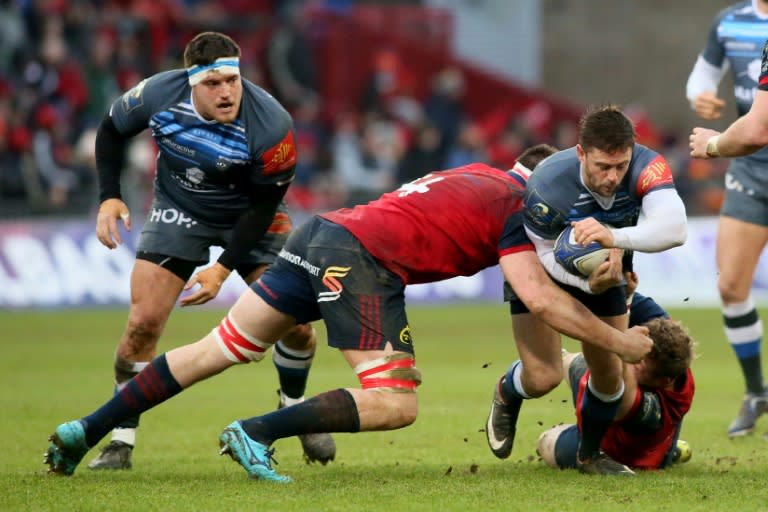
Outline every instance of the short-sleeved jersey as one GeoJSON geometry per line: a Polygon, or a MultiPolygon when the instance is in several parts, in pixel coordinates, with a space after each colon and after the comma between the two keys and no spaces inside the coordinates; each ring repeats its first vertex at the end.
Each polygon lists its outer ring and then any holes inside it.
{"type": "MultiPolygon", "coordinates": [[[[733,81],[737,112],[740,117],[749,111],[760,80],[762,50],[768,36],[768,18],[754,8],[752,0],[746,0],[737,3],[719,12],[710,28],[706,44],[701,53],[702,58],[711,65],[721,69],[727,62],[733,81]]],[[[764,149],[746,157],[763,162],[768,161],[768,150],[764,149]]]]}
{"type": "Polygon", "coordinates": [[[544,239],[554,240],[566,226],[575,221],[590,217],[616,228],[636,225],[643,197],[652,191],[674,187],[671,169],[662,155],[640,144],[635,143],[628,171],[612,199],[606,203],[604,198],[598,198],[583,184],[580,171],[581,167],[575,147],[558,152],[540,163],[530,177],[525,190],[525,226],[544,239]]]}
{"type": "Polygon", "coordinates": [[[194,109],[186,70],[181,69],[159,73],[146,79],[124,94],[111,105],[110,114],[118,132],[134,135],[149,126],[159,150],[155,181],[156,191],[198,221],[216,228],[229,228],[251,204],[250,194],[254,187],[286,182],[292,179],[297,158],[291,117],[271,95],[243,78],[243,95],[239,115],[234,122],[227,124],[204,120],[194,109]]]}
{"type": "MultiPolygon", "coordinates": [[[[691,406],[695,390],[695,384],[692,372],[689,368],[684,377],[678,378],[673,388],[667,389],[638,387],[633,406],[625,417],[613,423],[606,432],[601,443],[602,450],[617,461],[634,468],[645,469],[655,469],[660,468],[671,447],[683,418],[691,406]],[[661,418],[654,418],[649,422],[660,426],[656,429],[644,428],[644,422],[641,397],[643,393],[652,393],[658,398],[659,406],[656,410],[661,414],[661,418]]],[[[577,403],[581,403],[589,375],[587,371],[579,383],[579,394],[577,403]]],[[[580,430],[581,428],[581,417],[577,415],[580,430]]]]}
{"type": "Polygon", "coordinates": [[[348,229],[382,265],[402,278],[405,284],[432,282],[457,276],[467,276],[494,265],[506,254],[534,249],[523,230],[522,207],[522,187],[505,172],[482,164],[473,164],[462,167],[431,173],[382,196],[377,200],[367,204],[323,214],[321,216],[348,229]]]}

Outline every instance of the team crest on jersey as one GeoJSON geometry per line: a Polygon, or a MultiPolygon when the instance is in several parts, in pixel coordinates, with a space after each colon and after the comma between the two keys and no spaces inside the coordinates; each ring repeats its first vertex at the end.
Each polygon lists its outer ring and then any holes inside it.
{"type": "Polygon", "coordinates": [[[561,214],[556,210],[548,206],[535,189],[527,198],[525,204],[525,216],[528,221],[534,225],[544,229],[554,226],[562,225],[565,220],[561,214]]]}
{"type": "Polygon", "coordinates": [[[221,171],[225,171],[226,170],[232,165],[232,161],[221,156],[219,156],[216,161],[215,165],[217,170],[221,171]]]}
{"type": "Polygon", "coordinates": [[[652,190],[663,186],[667,186],[673,184],[673,179],[671,170],[665,159],[660,154],[641,171],[637,185],[637,190],[638,196],[642,197],[652,190]]]}
{"type": "Polygon", "coordinates": [[[205,175],[203,171],[198,168],[194,167],[192,168],[187,168],[185,172],[186,178],[188,181],[196,185],[201,183],[204,179],[205,175]]]}
{"type": "Polygon", "coordinates": [[[351,269],[351,267],[330,266],[326,268],[322,278],[323,284],[331,291],[321,292],[318,295],[318,302],[326,302],[338,300],[343,290],[343,286],[339,279],[340,278],[346,277],[351,269]]]}
{"type": "Polygon", "coordinates": [[[411,329],[409,325],[405,325],[407,326],[401,330],[399,337],[399,339],[401,343],[410,345],[414,342],[413,341],[411,333],[411,329]]]}
{"type": "Polygon", "coordinates": [[[124,112],[127,113],[143,105],[143,90],[148,79],[144,79],[122,96],[122,104],[124,112]]]}
{"type": "Polygon", "coordinates": [[[297,159],[297,154],[295,145],[293,132],[289,131],[283,139],[277,144],[264,152],[262,159],[264,168],[263,174],[266,175],[279,173],[290,169],[295,166],[297,159]]]}

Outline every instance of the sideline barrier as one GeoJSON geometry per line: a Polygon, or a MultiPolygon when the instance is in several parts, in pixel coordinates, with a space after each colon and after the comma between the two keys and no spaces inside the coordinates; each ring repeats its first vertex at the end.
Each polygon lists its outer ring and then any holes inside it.
{"type": "MultiPolygon", "coordinates": [[[[96,239],[92,221],[49,221],[0,222],[0,309],[29,308],[64,308],[127,305],[129,301],[129,281],[137,238],[141,226],[135,223],[133,231],[126,236],[124,245],[115,250],[107,250],[96,239]]],[[[640,290],[667,307],[709,307],[718,305],[714,251],[717,218],[696,218],[689,221],[689,236],[686,245],[658,254],[635,254],[635,267],[640,277],[640,290]]],[[[435,283],[409,286],[406,292],[407,304],[438,304],[452,302],[500,302],[502,295],[502,275],[497,266],[470,277],[462,277],[435,283]]],[[[245,287],[241,279],[234,276],[225,282],[219,295],[210,304],[221,307],[233,304],[245,287]]],[[[760,305],[768,304],[768,257],[764,255],[756,272],[755,285],[755,299],[760,305]]],[[[221,249],[214,249],[211,256],[215,260],[221,249]]]]}

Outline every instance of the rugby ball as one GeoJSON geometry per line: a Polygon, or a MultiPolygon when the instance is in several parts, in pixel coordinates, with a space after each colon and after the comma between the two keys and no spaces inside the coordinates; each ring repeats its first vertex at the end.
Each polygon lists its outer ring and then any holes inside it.
{"type": "Polygon", "coordinates": [[[569,272],[577,276],[587,277],[601,264],[608,259],[609,253],[609,249],[604,247],[596,241],[586,245],[576,244],[574,237],[574,230],[572,226],[568,226],[563,230],[555,241],[554,252],[555,260],[569,272]]]}

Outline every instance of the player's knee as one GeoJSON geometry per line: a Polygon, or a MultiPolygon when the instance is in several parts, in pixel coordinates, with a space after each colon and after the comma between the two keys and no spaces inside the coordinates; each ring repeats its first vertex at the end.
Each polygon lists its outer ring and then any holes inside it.
{"type": "Polygon", "coordinates": [[[272,344],[264,342],[245,332],[229,314],[222,322],[210,332],[216,344],[227,359],[234,363],[248,363],[252,361],[261,361],[265,356],[267,351],[272,344]]]}
{"type": "Polygon", "coordinates": [[[137,350],[142,351],[147,344],[156,343],[162,332],[163,327],[167,319],[150,310],[132,309],[128,319],[124,337],[130,345],[136,345],[137,350]]]}
{"type": "Polygon", "coordinates": [[[307,323],[308,324],[299,324],[295,326],[281,338],[282,344],[291,349],[294,350],[304,351],[312,349],[316,346],[316,332],[314,328],[311,324],[307,323]]]}
{"type": "Polygon", "coordinates": [[[750,285],[744,286],[739,283],[735,280],[729,279],[721,275],[717,284],[720,297],[722,302],[726,304],[731,304],[744,302],[748,299],[750,291],[751,279],[750,281],[750,285]]]}
{"type": "Polygon", "coordinates": [[[556,388],[561,382],[563,373],[561,367],[549,367],[539,369],[529,375],[523,375],[523,384],[526,394],[532,398],[537,398],[547,394],[556,388]]]}
{"type": "Polygon", "coordinates": [[[386,428],[391,429],[403,428],[412,424],[416,421],[418,410],[417,395],[414,393],[378,393],[377,402],[377,412],[383,416],[386,428]]]}

